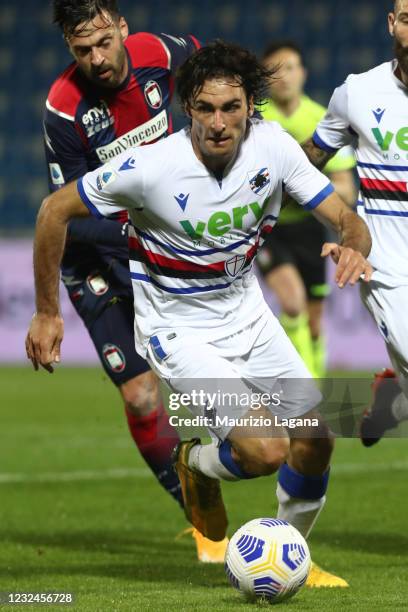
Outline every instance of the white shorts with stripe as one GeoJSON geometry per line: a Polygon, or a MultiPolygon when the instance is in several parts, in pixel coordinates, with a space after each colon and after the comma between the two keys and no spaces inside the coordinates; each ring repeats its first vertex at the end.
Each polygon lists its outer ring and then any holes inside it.
{"type": "MultiPolygon", "coordinates": [[[[320,394],[306,366],[288,338],[276,317],[267,308],[261,317],[237,333],[206,343],[202,336],[186,335],[181,337],[176,330],[169,329],[152,337],[148,346],[147,359],[153,370],[161,379],[165,381],[173,392],[191,394],[192,390],[204,389],[206,393],[215,393],[221,390],[225,393],[241,394],[245,397],[254,392],[272,395],[279,393],[282,399],[277,406],[275,400],[269,405],[272,414],[280,418],[294,418],[299,417],[314,408],[320,400],[320,394]]],[[[225,416],[239,418],[249,411],[248,404],[225,405],[222,401],[218,401],[211,412],[214,422],[208,428],[212,435],[222,440],[226,438],[232,426],[217,423],[225,416]]],[[[194,416],[207,416],[207,404],[201,404],[188,407],[194,416]]]]}
{"type": "Polygon", "coordinates": [[[398,375],[399,381],[404,393],[408,398],[408,318],[407,314],[408,308],[408,286],[388,287],[375,282],[361,283],[360,291],[363,302],[374,319],[383,338],[392,364],[398,375]]]}

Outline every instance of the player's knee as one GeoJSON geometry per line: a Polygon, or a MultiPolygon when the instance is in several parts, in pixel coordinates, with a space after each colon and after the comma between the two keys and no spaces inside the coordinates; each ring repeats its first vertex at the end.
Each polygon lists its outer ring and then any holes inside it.
{"type": "Polygon", "coordinates": [[[120,391],[127,411],[136,416],[144,416],[149,414],[156,410],[160,400],[157,377],[151,372],[147,372],[133,378],[120,386],[120,391]]]}
{"type": "Polygon", "coordinates": [[[297,317],[302,314],[307,312],[307,308],[306,295],[302,286],[298,288],[294,288],[285,295],[282,301],[281,306],[283,311],[287,316],[292,317],[297,317]]]}
{"type": "Polygon", "coordinates": [[[291,302],[288,301],[284,304],[282,304],[282,309],[284,313],[288,316],[292,318],[295,318],[299,316],[305,311],[304,308],[301,303],[295,301],[291,302]]]}
{"type": "Polygon", "coordinates": [[[302,287],[290,287],[287,291],[282,293],[281,298],[281,307],[283,311],[287,316],[292,317],[297,317],[301,314],[306,312],[307,306],[305,293],[302,287]]]}
{"type": "Polygon", "coordinates": [[[256,475],[267,475],[275,473],[285,461],[287,457],[289,449],[289,443],[287,438],[279,438],[275,439],[252,439],[250,444],[239,451],[239,460],[245,472],[256,475]]]}
{"type": "Polygon", "coordinates": [[[307,304],[306,293],[303,281],[298,272],[291,264],[282,264],[267,275],[265,279],[268,286],[273,290],[277,297],[282,310],[287,315],[291,317],[296,317],[307,310],[307,304]]]}

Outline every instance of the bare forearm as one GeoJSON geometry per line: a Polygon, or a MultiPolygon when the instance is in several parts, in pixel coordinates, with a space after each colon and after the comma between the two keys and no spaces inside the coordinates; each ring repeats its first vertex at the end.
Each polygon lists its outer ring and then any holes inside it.
{"type": "Polygon", "coordinates": [[[67,224],[69,220],[75,217],[85,217],[89,215],[89,211],[83,203],[78,192],[76,182],[72,182],[46,198],[43,202],[38,215],[37,220],[34,247],[34,266],[37,312],[47,315],[54,316],[59,314],[59,269],[63,254],[65,243],[67,224]]]}
{"type": "Polygon", "coordinates": [[[370,252],[372,243],[370,234],[366,223],[356,214],[352,211],[345,211],[341,216],[339,232],[340,244],[345,247],[349,247],[357,251],[361,252],[364,257],[368,256],[370,252]]]}
{"type": "Polygon", "coordinates": [[[359,252],[366,258],[371,249],[371,237],[367,225],[358,215],[345,204],[334,191],[317,207],[311,213],[321,222],[338,234],[340,245],[359,252]]]}
{"type": "Polygon", "coordinates": [[[352,173],[349,169],[344,171],[333,172],[329,177],[336,191],[346,204],[351,207],[355,205],[357,198],[357,192],[355,184],[352,173]]]}
{"type": "Polygon", "coordinates": [[[59,269],[64,249],[66,233],[67,221],[59,215],[55,213],[48,197],[43,203],[38,214],[34,244],[34,269],[36,296],[36,308],[38,313],[42,313],[50,315],[55,315],[59,314],[59,280],[60,276],[59,269]]]}
{"type": "Polygon", "coordinates": [[[330,153],[323,150],[316,146],[312,138],[311,138],[302,144],[302,148],[307,156],[310,162],[316,167],[321,170],[327,163],[336,153],[330,153]]]}
{"type": "Polygon", "coordinates": [[[59,269],[65,245],[67,224],[70,219],[77,216],[88,216],[89,212],[78,193],[77,186],[74,181],[46,198],[43,202],[37,218],[36,230],[34,244],[34,268],[37,311],[31,321],[25,343],[27,356],[32,362],[34,369],[38,370],[40,366],[52,373],[54,363],[60,362],[60,348],[63,337],[63,321],[59,311],[59,269]]]}

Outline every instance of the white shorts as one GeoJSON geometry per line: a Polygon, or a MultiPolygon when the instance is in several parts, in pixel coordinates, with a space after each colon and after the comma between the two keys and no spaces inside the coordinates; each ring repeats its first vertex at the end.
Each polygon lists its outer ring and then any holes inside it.
{"type": "Polygon", "coordinates": [[[387,287],[374,282],[361,283],[360,291],[363,302],[374,319],[383,338],[392,364],[398,375],[400,384],[406,396],[408,396],[408,286],[387,287]]]}
{"type": "Polygon", "coordinates": [[[214,421],[206,427],[219,439],[225,439],[234,425],[219,422],[227,415],[237,419],[247,413],[251,406],[243,401],[233,404],[222,401],[218,392],[239,394],[246,399],[254,392],[268,394],[274,398],[269,405],[271,413],[278,418],[298,418],[319,404],[321,397],[307,368],[274,315],[267,309],[259,319],[237,333],[206,343],[203,338],[192,335],[180,337],[175,330],[168,330],[152,337],[148,346],[147,359],[153,370],[174,392],[190,394],[199,388],[213,394],[212,406],[205,400],[188,408],[196,416],[208,416],[209,410],[214,421]],[[276,393],[282,398],[278,403],[276,393]]]}

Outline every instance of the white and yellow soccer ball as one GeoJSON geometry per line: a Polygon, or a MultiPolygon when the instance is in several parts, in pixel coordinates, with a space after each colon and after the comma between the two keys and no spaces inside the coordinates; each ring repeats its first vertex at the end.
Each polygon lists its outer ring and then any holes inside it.
{"type": "Polygon", "coordinates": [[[296,594],[306,581],[310,570],[311,558],[307,543],[299,531],[287,522],[276,518],[260,518],[249,521],[236,531],[229,543],[225,559],[225,570],[230,583],[250,599],[264,598],[273,603],[282,601],[296,594]]]}

